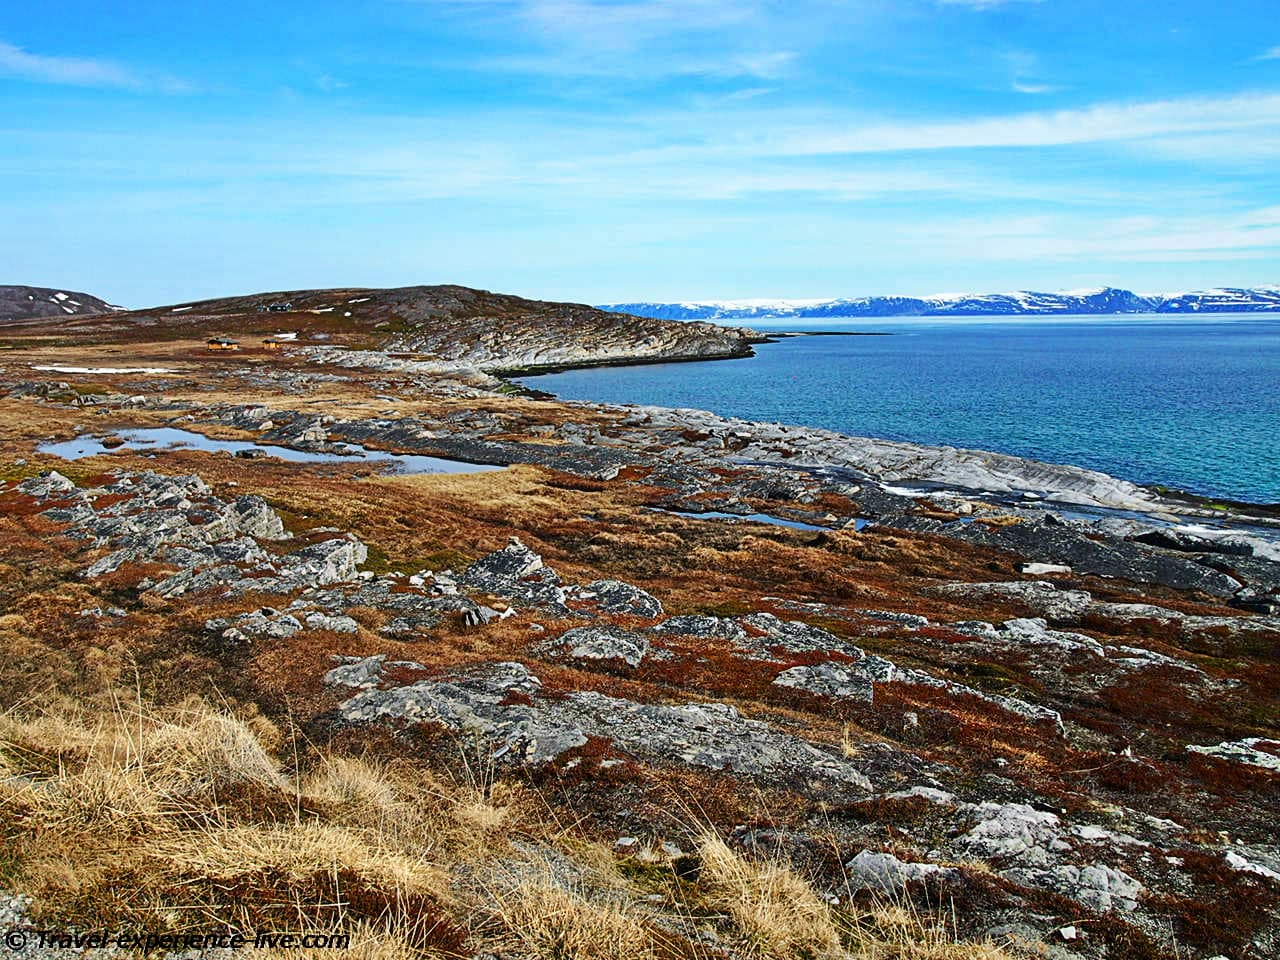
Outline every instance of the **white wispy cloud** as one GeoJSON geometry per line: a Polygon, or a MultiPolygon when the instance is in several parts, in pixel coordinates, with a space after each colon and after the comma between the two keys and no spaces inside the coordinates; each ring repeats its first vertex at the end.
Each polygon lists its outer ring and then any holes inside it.
{"type": "Polygon", "coordinates": [[[1098,259],[1128,262],[1172,262],[1257,259],[1273,255],[1280,246],[1280,207],[1268,206],[1238,212],[1193,216],[1152,215],[1091,218],[1040,216],[1001,218],[959,219],[904,225],[899,232],[901,238],[936,256],[993,261],[1072,261],[1098,259]]]}
{"type": "Polygon", "coordinates": [[[0,73],[40,82],[84,86],[135,87],[140,85],[140,79],[124,67],[111,61],[86,58],[35,54],[9,43],[0,41],[0,73]]]}
{"type": "Polygon", "coordinates": [[[147,90],[176,93],[190,91],[190,85],[184,81],[163,75],[140,72],[113,61],[104,59],[32,53],[16,45],[0,40],[0,74],[41,83],[90,87],[147,90]]]}
{"type": "Polygon", "coordinates": [[[1011,84],[1011,89],[1015,92],[1030,95],[1037,95],[1046,94],[1057,92],[1060,88],[1050,84],[1031,82],[1014,78],[1011,84]]]}
{"type": "Polygon", "coordinates": [[[988,9],[1011,4],[1028,2],[1035,3],[1043,2],[1041,0],[936,0],[942,6],[963,6],[980,10],[988,9]]]}
{"type": "Polygon", "coordinates": [[[1256,57],[1257,60],[1273,60],[1280,59],[1280,45],[1272,47],[1256,57]]]}
{"type": "Polygon", "coordinates": [[[784,74],[798,55],[776,39],[779,20],[765,0],[512,0],[418,0],[426,5],[466,17],[484,27],[483,36],[515,32],[527,49],[475,60],[477,68],[565,77],[609,77],[702,76],[720,78],[745,77],[772,79],[784,74]]]}
{"type": "Polygon", "coordinates": [[[1007,147],[1043,147],[1136,140],[1175,135],[1272,128],[1280,124],[1280,93],[1252,93],[1226,97],[1185,98],[1131,103],[1105,103],[1085,108],[981,117],[937,123],[893,124],[862,124],[835,134],[827,127],[775,131],[767,148],[782,154],[849,154],[1007,147]]]}

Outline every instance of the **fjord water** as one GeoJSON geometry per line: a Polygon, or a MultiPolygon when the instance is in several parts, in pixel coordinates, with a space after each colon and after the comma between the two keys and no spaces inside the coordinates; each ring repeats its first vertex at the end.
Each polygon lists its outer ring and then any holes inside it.
{"type": "Polygon", "coordinates": [[[990,450],[1097,469],[1134,482],[1159,484],[1211,496],[1262,502],[1280,502],[1280,320],[1234,315],[1175,320],[1168,317],[897,319],[830,322],[789,319],[753,323],[755,329],[880,332],[886,336],[805,336],[757,346],[757,357],[734,360],[574,370],[528,380],[529,386],[569,399],[707,409],[726,416],[827,428],[854,435],[990,450]]]}

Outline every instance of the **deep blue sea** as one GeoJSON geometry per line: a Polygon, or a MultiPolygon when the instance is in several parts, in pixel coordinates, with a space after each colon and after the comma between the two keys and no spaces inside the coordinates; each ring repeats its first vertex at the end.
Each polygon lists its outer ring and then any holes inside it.
{"type": "Polygon", "coordinates": [[[1280,320],[1234,315],[1175,320],[1165,316],[1030,319],[988,318],[754,322],[755,329],[883,332],[889,336],[801,336],[758,346],[756,357],[738,360],[585,369],[528,379],[527,385],[569,399],[699,408],[747,419],[823,427],[855,435],[982,449],[1093,468],[1136,482],[1161,484],[1208,495],[1262,502],[1280,502],[1280,320]]]}

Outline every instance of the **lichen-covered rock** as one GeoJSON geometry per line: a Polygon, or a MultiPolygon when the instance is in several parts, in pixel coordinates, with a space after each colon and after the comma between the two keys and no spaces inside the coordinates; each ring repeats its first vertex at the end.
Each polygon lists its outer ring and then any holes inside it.
{"type": "Polygon", "coordinates": [[[1276,771],[1280,771],[1280,741],[1255,737],[1234,741],[1223,742],[1216,745],[1189,745],[1186,750],[1196,753],[1276,771]]]}
{"type": "Polygon", "coordinates": [[[304,630],[303,623],[293,616],[270,607],[264,607],[258,610],[245,613],[231,619],[219,618],[206,621],[205,629],[220,636],[224,639],[243,643],[255,639],[286,639],[304,630]]]}
{"type": "Polygon", "coordinates": [[[1076,622],[1092,602],[1092,595],[1086,591],[1076,590],[1061,590],[1048,581],[1015,581],[1009,582],[956,583],[929,588],[926,592],[942,596],[976,600],[1014,601],[1023,604],[1037,614],[1052,622],[1076,622]]]}
{"type": "Polygon", "coordinates": [[[811,665],[799,666],[780,672],[772,682],[774,685],[796,689],[815,694],[840,699],[853,699],[871,703],[874,695],[874,685],[868,677],[845,669],[839,664],[828,662],[811,665]]]}
{"type": "Polygon", "coordinates": [[[366,545],[354,537],[347,535],[310,544],[281,558],[282,575],[304,587],[318,586],[348,581],[354,579],[367,558],[368,552],[366,545]]]}
{"type": "Polygon", "coordinates": [[[854,893],[869,889],[882,894],[897,895],[905,885],[930,880],[943,880],[955,874],[954,869],[927,863],[905,862],[891,854],[863,850],[845,865],[849,889],[854,893]]]}
{"type": "Polygon", "coordinates": [[[673,635],[683,635],[705,639],[716,639],[732,641],[742,640],[746,637],[746,633],[741,626],[731,619],[711,616],[693,615],[684,615],[669,618],[649,629],[657,633],[673,635]]]}
{"type": "Polygon", "coordinates": [[[378,686],[383,680],[385,670],[390,667],[401,670],[426,672],[426,668],[421,664],[409,661],[395,661],[387,662],[387,654],[379,654],[368,657],[335,657],[340,661],[339,665],[326,672],[321,679],[328,685],[352,687],[358,689],[368,689],[378,686]]]}
{"type": "Polygon", "coordinates": [[[1004,878],[1027,886],[1050,890],[1068,897],[1095,911],[1101,912],[1134,910],[1138,904],[1138,898],[1143,890],[1143,885],[1123,871],[1103,864],[1080,866],[1065,864],[1046,869],[1039,869],[1015,867],[1000,872],[1004,878]]]}
{"type": "Polygon", "coordinates": [[[977,818],[977,823],[950,844],[951,848],[963,854],[986,859],[1015,859],[1033,866],[1051,866],[1058,855],[1069,851],[1071,846],[1061,839],[1061,821],[1057,815],[1020,803],[1000,803],[988,802],[971,807],[971,814],[977,818]]]}
{"type": "Polygon", "coordinates": [[[463,578],[468,583],[479,588],[487,588],[491,585],[500,585],[532,575],[544,567],[542,557],[530,549],[516,537],[512,537],[506,546],[475,561],[465,572],[463,578]]]}
{"type": "Polygon", "coordinates": [[[662,616],[664,611],[661,602],[644,590],[619,580],[605,579],[594,581],[588,584],[586,589],[595,595],[595,604],[601,612],[617,615],[631,615],[650,619],[662,616]]]}
{"type": "Polygon", "coordinates": [[[67,493],[75,489],[76,485],[69,479],[55,470],[49,470],[18,484],[17,489],[21,492],[30,496],[42,499],[58,494],[67,493]]]}
{"type": "Polygon", "coordinates": [[[593,737],[610,740],[616,749],[654,762],[683,764],[782,782],[800,782],[817,789],[860,792],[870,788],[866,777],[836,752],[773,729],[769,724],[743,718],[733,706],[714,703],[666,705],[642,704],[589,691],[576,691],[552,698],[537,695],[542,683],[519,663],[502,663],[473,668],[456,675],[384,690],[368,690],[339,705],[337,714],[343,721],[364,723],[387,720],[436,723],[465,735],[488,740],[496,758],[533,764],[546,763],[593,737]]]}
{"type": "Polygon", "coordinates": [[[858,660],[864,655],[862,649],[827,631],[800,621],[785,621],[772,614],[756,612],[742,618],[742,624],[751,631],[747,641],[748,645],[764,649],[780,649],[795,653],[822,652],[839,652],[858,660]]]}
{"type": "Polygon", "coordinates": [[[542,557],[513,536],[504,548],[482,557],[470,565],[459,580],[465,585],[521,604],[546,608],[562,613],[569,612],[565,606],[566,590],[555,571],[544,565],[542,557]]]}
{"type": "Polygon", "coordinates": [[[649,649],[649,643],[645,635],[611,625],[577,627],[568,631],[549,644],[550,648],[570,659],[592,661],[613,661],[622,662],[633,668],[637,667],[649,649]]]}

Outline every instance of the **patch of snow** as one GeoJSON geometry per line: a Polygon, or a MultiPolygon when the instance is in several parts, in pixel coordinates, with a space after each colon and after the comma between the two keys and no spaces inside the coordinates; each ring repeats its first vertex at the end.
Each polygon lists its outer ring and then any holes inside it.
{"type": "Polygon", "coordinates": [[[362,298],[357,298],[348,300],[347,303],[350,304],[360,303],[368,301],[372,299],[371,297],[364,297],[362,298]]]}
{"type": "Polygon", "coordinates": [[[54,293],[54,298],[58,300],[68,300],[68,294],[62,292],[54,293]]]}
{"type": "Polygon", "coordinates": [[[187,311],[192,309],[191,305],[172,308],[171,312],[175,313],[187,311]]]}
{"type": "Polygon", "coordinates": [[[686,308],[707,307],[721,309],[753,309],[760,310],[793,309],[817,306],[834,302],[832,298],[788,299],[754,298],[733,300],[716,300],[682,301],[679,305],[686,308]]]}
{"type": "Polygon", "coordinates": [[[919,498],[927,496],[927,492],[903,487],[887,486],[882,486],[882,490],[886,493],[899,496],[915,498],[919,498]]]}
{"type": "Polygon", "coordinates": [[[309,311],[315,314],[319,314],[323,313],[332,312],[335,308],[331,307],[316,308],[309,311]]]}
{"type": "Polygon", "coordinates": [[[95,374],[122,374],[145,373],[171,373],[175,371],[171,368],[151,367],[133,367],[127,368],[105,367],[85,367],[61,365],[32,365],[32,370],[47,372],[95,374]]]}

